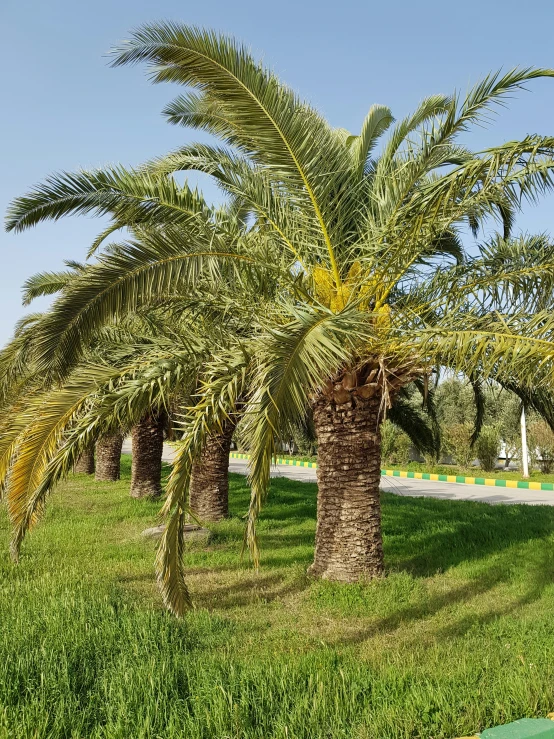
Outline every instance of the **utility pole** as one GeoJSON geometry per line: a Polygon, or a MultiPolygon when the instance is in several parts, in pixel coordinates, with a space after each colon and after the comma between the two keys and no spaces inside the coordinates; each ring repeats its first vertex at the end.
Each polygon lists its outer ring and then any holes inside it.
{"type": "Polygon", "coordinates": [[[522,467],[523,477],[528,479],[529,475],[528,458],[527,434],[526,427],[525,408],[522,404],[521,421],[521,445],[522,463],[522,467]]]}

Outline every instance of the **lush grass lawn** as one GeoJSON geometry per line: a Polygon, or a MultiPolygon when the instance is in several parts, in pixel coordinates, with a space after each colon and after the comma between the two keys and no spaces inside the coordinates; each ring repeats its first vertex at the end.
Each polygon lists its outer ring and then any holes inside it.
{"type": "Polygon", "coordinates": [[[554,705],[554,507],[505,506],[384,496],[384,528],[389,577],[367,586],[340,586],[308,581],[304,573],[312,557],[316,485],[273,479],[271,497],[260,525],[264,564],[257,575],[239,558],[244,514],[249,495],[243,477],[232,476],[232,519],[215,527],[211,545],[190,549],[186,559],[197,608],[180,622],[165,614],[152,579],[154,544],[141,538],[140,531],[154,522],[158,505],[128,498],[128,479],[110,486],[75,475],[51,500],[46,520],[26,542],[20,566],[11,565],[7,553],[8,532],[3,510],[0,525],[0,738],[5,739],[136,739],[143,738],[378,739],[397,737],[455,737],[522,716],[544,716],[554,705]]]}

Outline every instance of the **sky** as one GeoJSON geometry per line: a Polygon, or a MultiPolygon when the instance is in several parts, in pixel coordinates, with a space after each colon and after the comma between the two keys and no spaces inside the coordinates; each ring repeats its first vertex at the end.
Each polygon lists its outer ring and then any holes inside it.
{"type": "MultiPolygon", "coordinates": [[[[176,88],[148,83],[143,67],[109,68],[109,50],[128,37],[129,31],[144,23],[167,19],[208,27],[238,37],[300,95],[317,107],[333,124],[357,133],[368,109],[374,102],[388,105],[397,119],[409,113],[424,96],[437,93],[463,92],[490,71],[517,66],[554,66],[552,39],[554,8],[553,0],[467,0],[455,3],[436,0],[375,2],[368,0],[282,0],[270,3],[259,0],[197,0],[193,2],[129,0],[0,0],[0,144],[3,175],[0,179],[0,209],[3,215],[11,199],[21,194],[53,172],[121,163],[132,165],[198,139],[198,134],[166,124],[160,110],[175,96],[176,88]]],[[[16,321],[31,310],[42,310],[48,301],[38,299],[30,308],[21,306],[21,286],[27,277],[37,272],[62,268],[64,259],[83,260],[90,243],[103,226],[101,219],[81,216],[43,224],[19,234],[0,232],[0,346],[10,338],[16,321]]],[[[528,92],[521,92],[484,128],[475,129],[465,141],[477,149],[534,133],[554,135],[554,79],[530,82],[528,92]]],[[[554,195],[537,206],[526,207],[516,223],[520,231],[554,233],[554,195]]],[[[203,183],[208,200],[218,196],[211,184],[203,183]]]]}

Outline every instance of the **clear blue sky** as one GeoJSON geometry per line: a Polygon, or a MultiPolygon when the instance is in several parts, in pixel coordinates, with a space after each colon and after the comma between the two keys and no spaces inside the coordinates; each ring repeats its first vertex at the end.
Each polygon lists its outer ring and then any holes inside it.
{"type": "MultiPolygon", "coordinates": [[[[0,205],[3,213],[9,201],[52,172],[119,162],[131,165],[198,137],[193,133],[167,125],[159,113],[175,90],[148,84],[142,67],[109,69],[106,53],[136,26],[148,21],[171,19],[211,27],[241,38],[292,87],[318,107],[335,124],[356,132],[371,103],[389,104],[397,119],[410,111],[424,95],[463,90],[490,70],[521,65],[554,66],[552,38],[554,3],[550,0],[467,0],[457,3],[440,0],[381,2],[366,0],[282,0],[270,3],[258,0],[198,0],[194,2],[127,0],[0,0],[2,103],[0,119],[3,175],[0,179],[0,205]]],[[[25,277],[37,271],[60,268],[64,258],[83,259],[88,245],[102,224],[96,219],[74,218],[43,225],[19,235],[1,233],[0,345],[10,337],[14,322],[28,310],[21,307],[20,289],[25,277]]],[[[469,141],[474,148],[533,133],[554,134],[554,80],[541,80],[531,84],[531,92],[521,93],[489,128],[474,133],[469,141]]],[[[538,207],[526,210],[518,224],[523,231],[554,231],[553,197],[538,207]]]]}

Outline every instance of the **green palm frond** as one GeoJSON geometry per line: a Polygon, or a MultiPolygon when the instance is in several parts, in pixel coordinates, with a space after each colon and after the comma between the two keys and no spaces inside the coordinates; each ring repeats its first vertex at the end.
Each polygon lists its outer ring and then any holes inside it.
{"type": "Polygon", "coordinates": [[[100,436],[131,427],[141,419],[147,409],[170,406],[173,397],[187,397],[193,391],[197,370],[203,359],[200,346],[191,346],[188,352],[153,346],[149,349],[145,347],[121,367],[81,363],[61,388],[39,390],[28,398],[21,398],[14,408],[0,441],[0,479],[7,479],[6,494],[11,521],[14,527],[14,554],[18,551],[25,534],[36,522],[42,512],[46,498],[56,484],[72,470],[80,454],[100,436]]]}
{"type": "Polygon", "coordinates": [[[81,276],[77,276],[55,302],[52,311],[45,315],[36,337],[37,361],[44,367],[56,366],[56,371],[62,373],[72,366],[96,331],[103,325],[134,312],[160,296],[180,296],[209,289],[209,285],[219,286],[222,273],[221,264],[225,263],[234,272],[236,263],[263,270],[279,270],[278,266],[260,262],[230,245],[217,243],[215,237],[200,250],[194,249],[201,245],[193,244],[191,249],[185,235],[167,230],[162,234],[152,233],[140,241],[123,244],[116,253],[103,256],[81,276]]]}
{"type": "Polygon", "coordinates": [[[368,159],[377,144],[379,139],[394,121],[391,111],[388,107],[380,105],[373,105],[370,109],[363,123],[359,136],[353,137],[347,142],[351,149],[354,162],[354,170],[360,178],[364,174],[368,159]]]}
{"type": "Polygon", "coordinates": [[[75,271],[67,271],[38,273],[28,278],[23,285],[23,305],[28,305],[37,297],[53,295],[63,290],[75,277],[75,271]]]}
{"type": "MultiPolygon", "coordinates": [[[[63,172],[49,177],[40,185],[26,195],[14,200],[8,209],[6,220],[7,231],[20,231],[45,220],[56,220],[70,214],[80,214],[111,215],[115,222],[108,227],[110,232],[122,226],[148,223],[187,224],[190,229],[194,226],[201,230],[211,217],[211,212],[200,194],[184,185],[179,185],[171,178],[154,177],[143,172],[117,167],[103,170],[83,171],[72,173],[63,172]]],[[[104,230],[102,240],[108,234],[104,230]]]]}
{"type": "Polygon", "coordinates": [[[433,454],[438,455],[440,448],[440,434],[437,426],[429,416],[418,409],[412,404],[401,397],[397,397],[387,413],[388,419],[393,422],[403,431],[407,434],[415,448],[422,454],[433,454]]]}
{"type": "Polygon", "coordinates": [[[81,410],[98,385],[106,381],[112,373],[111,369],[104,366],[88,366],[81,371],[78,376],[63,388],[46,394],[38,394],[25,404],[24,409],[12,423],[11,437],[17,435],[17,451],[14,453],[7,444],[3,443],[1,457],[3,461],[14,454],[14,460],[9,472],[6,494],[9,515],[14,531],[12,542],[13,551],[17,554],[24,533],[36,523],[42,511],[44,498],[37,490],[48,463],[62,439],[63,433],[67,425],[81,410]]]}
{"type": "Polygon", "coordinates": [[[506,382],[516,377],[521,387],[546,387],[553,384],[554,352],[554,320],[551,312],[545,311],[529,316],[525,314],[506,316],[497,313],[482,315],[469,313],[444,316],[439,326],[420,328],[418,332],[421,339],[421,351],[431,353],[442,364],[470,376],[474,374],[506,382]]]}

